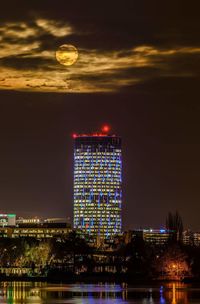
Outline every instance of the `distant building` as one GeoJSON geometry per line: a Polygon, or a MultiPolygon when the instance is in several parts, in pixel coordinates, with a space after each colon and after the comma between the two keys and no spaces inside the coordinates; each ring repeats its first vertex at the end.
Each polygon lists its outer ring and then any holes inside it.
{"type": "Polygon", "coordinates": [[[124,240],[126,244],[130,242],[132,241],[130,240],[137,239],[135,238],[141,239],[148,243],[150,243],[156,245],[163,245],[167,243],[171,235],[171,232],[165,229],[137,229],[139,230],[128,231],[124,233],[124,240]]]}
{"type": "Polygon", "coordinates": [[[121,138],[117,136],[107,134],[108,128],[104,127],[102,134],[80,135],[74,135],[74,228],[82,230],[83,234],[88,234],[96,237],[100,239],[105,239],[121,233],[121,229],[122,223],[121,219],[122,199],[122,165],[121,142],[121,138]]]}
{"type": "MultiPolygon", "coordinates": [[[[123,236],[123,240],[126,244],[130,243],[133,239],[138,238],[142,239],[146,242],[157,245],[163,245],[167,243],[170,239],[173,239],[174,233],[174,231],[172,231],[164,229],[137,229],[139,230],[128,231],[124,232],[123,236]]],[[[193,232],[190,230],[184,230],[182,236],[182,242],[184,245],[193,246],[200,246],[200,232],[193,232]]]]}
{"type": "Polygon", "coordinates": [[[42,219],[37,217],[29,218],[18,217],[16,221],[16,224],[28,224],[26,225],[33,224],[39,224],[43,222],[42,219]]]}
{"type": "Polygon", "coordinates": [[[40,239],[57,238],[64,237],[66,236],[72,231],[70,227],[65,227],[67,226],[62,227],[60,226],[56,227],[54,224],[54,227],[50,226],[44,226],[38,227],[40,226],[24,227],[8,227],[0,228],[0,237],[7,238],[5,237],[13,238],[24,237],[40,239]]]}
{"type": "Polygon", "coordinates": [[[143,232],[143,237],[144,241],[145,241],[152,244],[159,245],[163,245],[167,243],[169,241],[170,233],[168,230],[162,229],[157,230],[155,229],[144,229],[143,232]]]}
{"type": "Polygon", "coordinates": [[[27,218],[19,217],[18,219],[17,217],[16,223],[18,226],[21,225],[41,225],[53,223],[56,224],[64,224],[69,226],[69,222],[68,224],[66,218],[41,218],[37,217],[27,218]]]}
{"type": "Polygon", "coordinates": [[[0,214],[0,227],[13,226],[17,225],[16,224],[16,215],[14,214],[0,214]]]}
{"type": "Polygon", "coordinates": [[[194,232],[190,230],[186,230],[183,232],[183,236],[182,240],[184,244],[184,245],[195,246],[200,246],[200,232],[194,232]]]}
{"type": "Polygon", "coordinates": [[[45,218],[43,222],[46,223],[67,223],[66,218],[47,218],[46,220],[45,218]]]}
{"type": "MultiPolygon", "coordinates": [[[[194,234],[191,230],[186,230],[184,231],[183,232],[182,237],[182,241],[184,245],[196,245],[194,239],[194,234]]],[[[196,240],[198,243],[198,233],[195,233],[196,235],[196,240]]],[[[200,239],[199,240],[200,242],[200,239]]]]}
{"type": "Polygon", "coordinates": [[[43,219],[36,217],[31,218],[27,218],[19,217],[16,221],[16,215],[12,215],[0,214],[0,237],[6,238],[7,237],[11,238],[24,237],[29,237],[38,239],[53,238],[64,236],[68,235],[71,231],[71,225],[63,218],[59,218],[43,219]]]}
{"type": "Polygon", "coordinates": [[[195,246],[200,246],[200,232],[194,232],[193,235],[193,242],[195,246]]]}

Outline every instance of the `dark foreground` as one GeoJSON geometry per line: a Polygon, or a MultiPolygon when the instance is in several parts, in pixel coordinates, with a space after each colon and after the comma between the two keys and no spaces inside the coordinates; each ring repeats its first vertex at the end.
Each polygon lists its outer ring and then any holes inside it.
{"type": "Polygon", "coordinates": [[[90,274],[86,273],[78,274],[69,273],[65,272],[66,273],[56,271],[49,274],[45,276],[33,275],[25,275],[21,276],[12,274],[13,275],[6,275],[0,274],[0,282],[14,282],[12,281],[19,282],[21,281],[26,282],[41,282],[61,284],[73,284],[81,282],[88,284],[99,283],[99,282],[106,283],[116,283],[120,284],[124,283],[134,285],[132,284],[142,285],[146,284],[147,285],[168,283],[175,282],[179,282],[189,284],[200,284],[200,277],[193,278],[195,277],[186,277],[181,279],[178,277],[155,277],[135,276],[132,274],[123,273],[119,274],[107,273],[96,273],[90,274]]]}

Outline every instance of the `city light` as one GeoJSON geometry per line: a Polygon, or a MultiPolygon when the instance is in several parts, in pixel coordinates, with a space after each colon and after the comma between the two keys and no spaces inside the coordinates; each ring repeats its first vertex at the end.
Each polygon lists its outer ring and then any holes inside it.
{"type": "Polygon", "coordinates": [[[79,136],[75,139],[74,162],[74,228],[80,229],[85,233],[106,238],[110,237],[121,232],[121,217],[122,191],[121,187],[122,183],[122,169],[121,146],[121,140],[119,137],[115,137],[103,135],[97,136],[91,135],[89,136],[79,136]]]}
{"type": "Polygon", "coordinates": [[[110,126],[106,125],[104,125],[101,130],[102,130],[102,132],[108,133],[110,130],[110,126]]]}

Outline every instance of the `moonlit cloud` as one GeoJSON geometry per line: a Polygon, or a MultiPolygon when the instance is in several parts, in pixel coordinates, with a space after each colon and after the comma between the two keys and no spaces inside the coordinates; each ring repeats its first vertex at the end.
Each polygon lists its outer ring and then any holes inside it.
{"type": "Polygon", "coordinates": [[[5,23],[0,30],[0,38],[1,42],[0,55],[0,66],[1,70],[0,89],[20,90],[50,92],[76,92],[80,93],[91,92],[111,92],[119,90],[124,87],[133,85],[158,76],[161,77],[185,76],[190,77],[195,74],[189,70],[180,71],[178,64],[173,64],[186,55],[189,60],[193,60],[189,57],[200,55],[200,47],[182,46],[180,47],[162,48],[152,45],[141,45],[119,50],[112,49],[103,51],[98,49],[82,47],[76,44],[75,45],[79,51],[79,56],[78,60],[75,64],[68,68],[62,66],[56,61],[55,52],[58,46],[63,42],[63,37],[67,43],[73,44],[73,40],[70,35],[75,34],[82,35],[80,32],[77,34],[71,25],[63,23],[59,21],[36,18],[31,23],[25,22],[5,23]]]}
{"type": "Polygon", "coordinates": [[[20,38],[18,39],[24,38],[22,39],[27,38],[36,35],[37,31],[33,28],[29,27],[26,23],[22,22],[20,23],[9,23],[5,24],[4,28],[0,30],[0,34],[1,34],[5,33],[8,38],[20,38]]]}
{"type": "Polygon", "coordinates": [[[200,48],[196,47],[184,47],[168,49],[160,49],[150,46],[139,46],[135,48],[134,47],[134,52],[137,52],[146,56],[157,56],[159,55],[164,56],[168,56],[178,54],[191,54],[200,53],[200,48]]]}
{"type": "Polygon", "coordinates": [[[50,21],[52,20],[41,19],[37,19],[36,22],[37,26],[47,32],[51,34],[56,37],[61,37],[65,36],[70,35],[73,33],[72,27],[64,25],[60,22],[50,21]]]}
{"type": "Polygon", "coordinates": [[[41,44],[37,41],[34,42],[25,44],[26,45],[16,43],[14,44],[7,43],[3,43],[0,49],[0,58],[7,58],[10,56],[17,56],[19,55],[24,56],[28,55],[32,57],[37,49],[38,51],[41,44]]]}

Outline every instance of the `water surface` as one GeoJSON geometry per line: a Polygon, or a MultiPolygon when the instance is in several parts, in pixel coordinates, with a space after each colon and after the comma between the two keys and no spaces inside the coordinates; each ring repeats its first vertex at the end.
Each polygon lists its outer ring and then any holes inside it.
{"type": "Polygon", "coordinates": [[[184,304],[193,303],[200,304],[200,286],[193,286],[188,284],[178,283],[159,284],[150,286],[144,285],[140,285],[114,284],[107,283],[91,284],[86,284],[82,283],[76,284],[51,284],[42,282],[2,282],[0,285],[0,303],[6,303],[10,304],[14,303],[51,304],[65,303],[78,304],[104,304],[108,303],[125,304],[133,303],[138,304],[146,304],[150,303],[159,304],[165,304],[169,303],[174,304],[184,304]]]}

